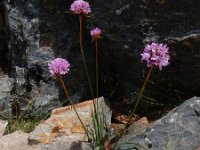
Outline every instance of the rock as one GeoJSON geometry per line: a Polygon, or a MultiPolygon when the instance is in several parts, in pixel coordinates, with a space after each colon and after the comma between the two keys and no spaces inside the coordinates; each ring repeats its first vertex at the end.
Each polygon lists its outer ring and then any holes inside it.
{"type": "MultiPolygon", "coordinates": [[[[200,16],[198,12],[200,5],[198,0],[184,0],[181,5],[173,0],[137,0],[133,1],[121,0],[100,0],[98,1],[90,1],[92,8],[92,16],[88,18],[84,18],[83,30],[84,36],[83,40],[87,64],[94,86],[95,80],[95,69],[94,44],[91,40],[89,32],[92,27],[98,26],[104,30],[103,34],[99,44],[100,58],[100,89],[99,94],[107,98],[112,102],[120,102],[122,106],[120,112],[128,112],[127,107],[134,103],[135,92],[139,90],[143,82],[143,75],[147,73],[146,63],[141,64],[140,55],[146,43],[154,41],[159,42],[163,41],[169,45],[171,58],[170,65],[161,72],[155,68],[151,80],[156,84],[149,84],[144,94],[168,105],[173,99],[175,104],[182,103],[183,100],[192,96],[200,94],[199,87],[200,80],[199,78],[199,60],[200,40],[199,36],[200,26],[199,20],[200,16]]],[[[36,111],[34,115],[40,113],[42,114],[65,103],[65,98],[62,90],[57,88],[49,74],[47,68],[47,63],[56,57],[60,57],[67,58],[73,67],[65,80],[70,89],[70,95],[77,101],[89,99],[90,94],[86,79],[84,69],[80,55],[79,46],[79,26],[78,17],[76,17],[69,12],[71,1],[61,0],[57,1],[35,0],[23,1],[25,0],[11,1],[4,0],[1,2],[2,10],[0,10],[2,27],[9,31],[9,35],[3,32],[0,36],[2,42],[0,50],[1,58],[7,58],[3,60],[0,58],[0,65],[3,68],[11,68],[9,75],[18,78],[17,75],[16,67],[23,68],[25,72],[23,89],[16,94],[23,109],[27,109],[26,104],[31,100],[36,111]],[[41,88],[40,98],[31,96],[39,93],[41,88]],[[54,106],[53,101],[56,102],[54,106]],[[49,90],[45,89],[52,88],[49,90]]],[[[155,102],[150,104],[144,102],[139,107],[154,107],[155,102]]],[[[144,113],[144,109],[137,109],[144,113]]],[[[16,87],[20,87],[16,81],[16,87]]]]}
{"type": "Polygon", "coordinates": [[[70,148],[69,150],[92,150],[91,144],[87,142],[74,142],[70,148]]]}
{"type": "Polygon", "coordinates": [[[12,91],[14,87],[14,80],[7,75],[5,75],[2,71],[0,74],[0,116],[5,118],[11,114],[11,108],[12,110],[11,106],[13,99],[12,95],[11,94],[12,91]]]}
{"type": "MultiPolygon", "coordinates": [[[[86,141],[87,139],[85,132],[73,109],[69,106],[60,108],[56,109],[53,110],[50,118],[45,121],[44,121],[37,126],[34,131],[30,133],[29,139],[30,143],[41,143],[46,144],[50,143],[54,145],[60,145],[60,147],[62,142],[65,146],[67,141],[71,143],[75,141],[86,141]]],[[[93,107],[93,102],[91,99],[90,101],[86,101],[75,105],[75,106],[80,117],[83,123],[87,128],[91,128],[92,123],[93,107]]],[[[111,110],[107,107],[103,98],[103,97],[99,98],[98,97],[99,106],[98,104],[99,110],[99,114],[104,115],[105,125],[109,128],[110,128],[111,122],[111,110]]],[[[66,145],[70,146],[70,144],[66,145]]]]}
{"type": "Polygon", "coordinates": [[[44,47],[40,46],[40,34],[39,27],[40,29],[39,18],[39,11],[40,9],[38,0],[34,1],[33,0],[25,2],[21,0],[13,3],[8,3],[5,1],[5,5],[11,7],[7,7],[7,15],[9,26],[10,34],[10,38],[9,47],[11,50],[12,65],[14,69],[12,71],[12,76],[14,76],[16,84],[15,85],[16,90],[14,94],[15,94],[20,107],[21,111],[25,111],[24,115],[31,116],[35,116],[40,117],[46,115],[53,109],[62,106],[62,104],[59,99],[59,93],[54,81],[49,79],[51,78],[48,72],[47,65],[49,61],[53,59],[55,55],[51,47],[44,47]]]}
{"type": "MultiPolygon", "coordinates": [[[[149,124],[149,122],[147,118],[145,117],[143,117],[138,120],[137,121],[135,120],[132,122],[130,127],[132,128],[133,126],[133,128],[137,126],[141,128],[143,127],[147,127],[149,124]]],[[[123,123],[124,122],[120,123],[112,123],[112,127],[114,131],[115,130],[120,131],[124,129],[127,123],[128,119],[127,120],[127,121],[123,123]]],[[[122,115],[123,117],[125,116],[123,115],[122,115]]],[[[127,116],[126,116],[127,118],[129,117],[127,116]]],[[[137,130],[138,132],[138,129],[137,130]]]]}
{"type": "Polygon", "coordinates": [[[129,127],[125,135],[122,136],[122,138],[120,138],[119,143],[124,143],[134,135],[139,134],[143,131],[148,128],[149,124],[148,119],[145,117],[144,117],[140,119],[133,124],[134,125],[129,126],[129,127]]]}
{"type": "Polygon", "coordinates": [[[92,150],[92,148],[90,144],[91,143],[83,142],[82,143],[82,150],[92,150]]]}
{"type": "Polygon", "coordinates": [[[31,115],[39,117],[48,115],[49,112],[56,107],[58,107],[57,108],[62,106],[61,102],[59,100],[59,95],[55,93],[59,92],[58,91],[56,88],[55,83],[51,82],[47,83],[41,80],[40,83],[39,81],[37,86],[34,82],[35,81],[31,81],[32,90],[31,91],[29,94],[29,99],[32,103],[32,111],[31,115]]]}
{"type": "Polygon", "coordinates": [[[74,137],[66,136],[60,136],[62,137],[58,137],[51,141],[51,143],[47,144],[43,144],[42,146],[42,150],[92,150],[91,145],[89,143],[85,142],[78,141],[79,140],[81,139],[77,139],[77,141],[75,141],[74,142],[75,138],[74,137]]]}
{"type": "MultiPolygon", "coordinates": [[[[176,108],[168,113],[167,115],[154,123],[150,126],[144,131],[138,134],[132,134],[132,132],[128,132],[131,134],[128,134],[129,138],[122,142],[135,143],[141,146],[143,146],[150,150],[150,149],[155,150],[167,149],[176,150],[180,150],[184,149],[187,150],[191,150],[196,149],[200,147],[200,119],[196,112],[200,107],[200,99],[199,97],[195,97],[188,100],[181,105],[176,108]]],[[[124,146],[117,149],[124,150],[129,148],[134,145],[124,146]]],[[[130,127],[129,131],[133,130],[130,127]]]]}
{"type": "Polygon", "coordinates": [[[149,126],[149,122],[147,118],[145,117],[143,117],[139,119],[134,125],[148,126],[149,126]]]}
{"type": "MultiPolygon", "coordinates": [[[[115,119],[118,123],[127,124],[129,119],[129,116],[118,114],[114,116],[115,119]]],[[[134,117],[132,117],[129,124],[133,124],[136,120],[136,118],[134,117]]]]}
{"type": "Polygon", "coordinates": [[[6,129],[6,127],[8,123],[7,121],[1,120],[0,121],[0,136],[1,138],[4,134],[6,129]]]}
{"type": "Polygon", "coordinates": [[[92,150],[92,149],[89,143],[85,142],[79,142],[71,141],[72,139],[68,136],[66,136],[58,137],[51,141],[51,143],[47,144],[41,144],[37,143],[37,144],[30,143],[29,138],[28,140],[29,134],[27,133],[25,133],[21,131],[17,131],[11,134],[7,135],[6,135],[0,138],[0,150],[13,150],[11,149],[18,150],[69,150],[92,150]]]}
{"type": "Polygon", "coordinates": [[[0,149],[3,150],[13,150],[11,149],[18,150],[42,150],[39,145],[35,146],[36,145],[32,146],[28,145],[28,133],[25,133],[21,131],[17,131],[13,133],[2,137],[0,139],[0,149]]]}
{"type": "MultiPolygon", "coordinates": [[[[125,134],[120,138],[119,143],[123,143],[125,142],[133,136],[133,135],[141,133],[142,131],[146,129],[149,125],[148,119],[145,117],[142,118],[136,121],[131,125],[129,127],[126,131],[126,134],[125,134]]],[[[119,136],[120,134],[120,133],[124,132],[124,131],[126,124],[120,124],[112,123],[111,130],[111,135],[110,139],[114,139],[114,138],[119,136]]]]}
{"type": "Polygon", "coordinates": [[[114,132],[118,134],[124,130],[125,126],[125,124],[113,123],[112,122],[111,129],[112,133],[114,133],[114,132]]]}

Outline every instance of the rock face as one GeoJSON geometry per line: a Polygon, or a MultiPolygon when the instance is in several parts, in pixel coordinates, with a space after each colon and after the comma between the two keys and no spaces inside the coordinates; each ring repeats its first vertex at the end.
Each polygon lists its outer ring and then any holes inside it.
{"type": "Polygon", "coordinates": [[[50,60],[54,58],[54,53],[52,52],[52,48],[46,47],[41,47],[39,43],[40,38],[39,23],[39,1],[24,1],[22,0],[14,2],[15,1],[4,2],[5,9],[7,16],[8,23],[10,36],[9,46],[11,58],[12,66],[11,76],[15,79],[15,90],[12,95],[15,96],[17,102],[20,109],[27,111],[32,115],[42,116],[44,114],[48,114],[53,108],[58,107],[62,105],[59,99],[59,94],[57,89],[55,85],[55,81],[51,80],[51,78],[48,73],[47,64],[50,60]]]}
{"type": "Polygon", "coordinates": [[[13,100],[13,98],[11,94],[14,87],[14,81],[13,79],[8,77],[8,75],[6,75],[2,72],[0,70],[0,113],[1,117],[5,117],[10,115],[11,113],[12,108],[11,104],[14,103],[13,100]]]}
{"type": "MultiPolygon", "coordinates": [[[[103,29],[103,37],[100,41],[100,95],[103,95],[111,101],[121,101],[125,99],[130,103],[134,100],[134,93],[138,91],[143,81],[143,77],[147,70],[145,64],[143,66],[140,60],[140,55],[145,43],[155,41],[168,43],[170,48],[171,64],[161,72],[156,69],[152,77],[153,84],[149,84],[147,88],[146,95],[155,99],[162,103],[168,103],[172,101],[175,104],[180,103],[183,99],[188,98],[194,95],[200,95],[199,86],[200,81],[199,77],[200,61],[200,37],[199,33],[200,29],[200,16],[199,12],[200,4],[198,0],[184,0],[181,5],[173,0],[147,0],[143,1],[139,0],[130,1],[124,0],[101,0],[97,1],[89,0],[92,7],[92,13],[91,17],[84,19],[84,47],[90,74],[92,77],[93,85],[95,85],[94,73],[95,55],[94,47],[89,34],[89,30],[96,25],[103,29]]],[[[48,112],[54,108],[62,105],[65,101],[62,90],[58,90],[57,86],[48,73],[47,67],[47,63],[55,57],[60,57],[67,58],[70,62],[72,66],[71,70],[66,80],[68,86],[73,100],[77,102],[83,99],[90,99],[90,94],[85,75],[79,50],[78,38],[79,26],[78,17],[73,16],[68,10],[72,1],[61,0],[57,1],[53,0],[25,0],[9,1],[5,0],[0,4],[6,6],[1,10],[6,11],[0,14],[0,20],[2,17],[5,23],[0,26],[1,29],[7,24],[9,28],[9,41],[4,38],[4,43],[8,43],[7,50],[0,48],[0,53],[5,54],[5,60],[0,62],[1,67],[6,64],[10,64],[11,72],[9,72],[16,82],[16,96],[22,109],[28,110],[27,104],[31,103],[31,114],[41,114],[48,112]],[[19,73],[21,70],[23,74],[19,73]]],[[[121,111],[127,111],[127,107],[123,107],[121,111]]],[[[2,35],[7,35],[5,31],[2,35]]]]}
{"type": "MultiPolygon", "coordinates": [[[[194,150],[199,148],[200,146],[200,99],[199,97],[195,97],[188,100],[178,107],[173,110],[167,115],[154,123],[144,131],[139,134],[135,135],[131,134],[125,135],[126,139],[125,141],[123,137],[123,142],[134,143],[136,143],[140,145],[145,147],[150,150],[159,150],[163,149],[178,150],[194,150]]],[[[128,146],[124,146],[118,149],[122,150],[129,149],[129,148],[134,145],[130,145],[128,146]]],[[[132,129],[130,128],[130,130],[134,130],[132,129]]]]}

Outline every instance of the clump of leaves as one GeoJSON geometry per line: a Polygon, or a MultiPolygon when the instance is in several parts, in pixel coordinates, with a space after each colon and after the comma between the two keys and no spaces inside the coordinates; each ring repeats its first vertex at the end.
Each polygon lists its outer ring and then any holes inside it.
{"type": "Polygon", "coordinates": [[[9,134],[14,132],[18,130],[20,130],[28,133],[34,130],[35,127],[40,123],[41,119],[42,118],[25,118],[22,116],[18,116],[20,117],[10,117],[8,120],[8,124],[6,130],[6,134],[9,134]]]}

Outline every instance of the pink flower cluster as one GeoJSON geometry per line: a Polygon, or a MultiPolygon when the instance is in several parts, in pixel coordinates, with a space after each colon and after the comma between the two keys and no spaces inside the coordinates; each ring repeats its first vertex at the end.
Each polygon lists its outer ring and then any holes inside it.
{"type": "Polygon", "coordinates": [[[53,76],[59,75],[63,75],[68,73],[70,69],[70,65],[68,61],[65,59],[59,58],[57,58],[55,59],[48,64],[48,67],[49,71],[52,75],[53,76]]]}
{"type": "Polygon", "coordinates": [[[89,15],[87,14],[91,13],[91,9],[89,3],[83,0],[75,0],[71,5],[70,9],[74,14],[81,15],[89,15]]]}
{"type": "Polygon", "coordinates": [[[169,63],[170,56],[169,55],[169,51],[168,53],[169,47],[168,49],[167,45],[157,43],[154,43],[146,45],[142,54],[141,53],[142,59],[143,60],[147,61],[147,67],[152,67],[150,66],[154,65],[158,66],[161,71],[163,66],[167,66],[169,63]]]}
{"type": "Polygon", "coordinates": [[[97,27],[95,28],[94,29],[90,31],[90,33],[93,39],[97,39],[101,37],[100,36],[102,32],[102,30],[97,27]]]}

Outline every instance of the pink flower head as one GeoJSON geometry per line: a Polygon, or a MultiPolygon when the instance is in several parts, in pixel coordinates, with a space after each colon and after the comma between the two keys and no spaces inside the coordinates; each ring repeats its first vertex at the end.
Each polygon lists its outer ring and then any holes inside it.
{"type": "Polygon", "coordinates": [[[89,3],[83,0],[75,0],[71,5],[70,9],[74,14],[81,15],[89,15],[87,14],[91,13],[91,9],[89,3]]]}
{"type": "Polygon", "coordinates": [[[152,67],[150,66],[154,65],[158,66],[161,71],[163,66],[167,66],[169,63],[170,56],[169,55],[169,51],[168,53],[169,47],[168,49],[167,45],[155,43],[150,44],[146,45],[142,54],[141,53],[142,59],[143,60],[147,61],[147,67],[152,67]]]}
{"type": "Polygon", "coordinates": [[[102,32],[102,30],[97,27],[95,28],[94,29],[90,31],[90,33],[93,39],[99,39],[102,32]]]}
{"type": "Polygon", "coordinates": [[[68,61],[65,59],[59,58],[57,58],[55,59],[49,63],[48,62],[48,67],[49,71],[52,75],[53,76],[59,75],[63,75],[68,73],[70,69],[70,65],[68,61]]]}

